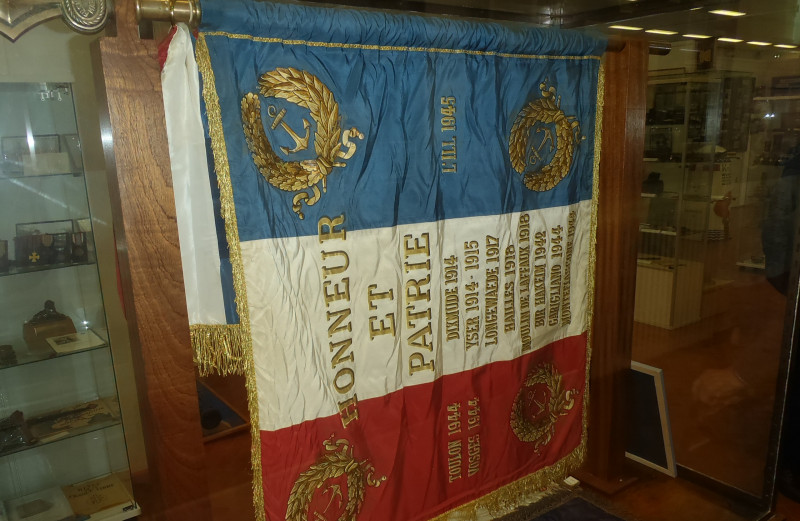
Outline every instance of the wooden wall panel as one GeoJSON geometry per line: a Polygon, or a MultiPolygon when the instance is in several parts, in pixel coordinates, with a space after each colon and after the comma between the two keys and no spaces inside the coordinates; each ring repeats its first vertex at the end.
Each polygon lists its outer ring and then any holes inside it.
{"type": "Polygon", "coordinates": [[[636,277],[638,234],[638,208],[642,184],[645,129],[648,47],[647,42],[629,41],[623,51],[606,53],[605,88],[601,163],[600,167],[596,278],[592,344],[588,454],[582,478],[590,484],[607,491],[612,491],[624,484],[626,416],[626,400],[625,391],[627,371],[630,366],[636,277]]]}
{"type": "Polygon", "coordinates": [[[134,363],[147,450],[148,473],[134,477],[135,495],[142,506],[145,519],[174,519],[203,521],[211,519],[193,364],[190,343],[172,185],[156,46],[154,42],[138,39],[133,0],[117,0],[116,5],[117,38],[102,38],[95,52],[99,96],[105,96],[106,114],[101,114],[103,135],[125,306],[131,334],[134,363]]]}

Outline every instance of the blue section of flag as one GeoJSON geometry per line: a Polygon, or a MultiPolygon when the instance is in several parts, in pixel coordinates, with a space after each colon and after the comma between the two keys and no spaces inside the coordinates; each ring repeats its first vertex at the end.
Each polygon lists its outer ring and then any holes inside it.
{"type": "MultiPolygon", "coordinates": [[[[241,241],[315,234],[319,217],[345,214],[347,229],[364,229],[472,216],[508,213],[569,204],[591,198],[599,59],[569,59],[564,56],[598,55],[605,42],[574,33],[404,15],[254,2],[231,7],[227,0],[222,11],[216,2],[205,2],[203,19],[217,30],[268,38],[289,38],[293,41],[263,41],[220,34],[206,34],[219,99],[241,241]],[[338,106],[342,131],[355,126],[365,137],[353,140],[357,151],[327,175],[327,189],[313,207],[301,203],[302,221],[291,206],[295,192],[281,190],[267,182],[256,166],[242,130],[241,100],[249,91],[260,95],[264,131],[275,153],[285,161],[315,160],[314,137],[321,123],[311,118],[309,110],[283,99],[262,97],[257,80],[265,72],[288,67],[314,75],[331,91],[338,106]],[[553,101],[581,126],[570,172],[554,189],[541,192],[529,190],[512,164],[508,148],[513,122],[528,104],[543,98],[542,83],[545,91],[554,86],[553,101]],[[309,123],[309,148],[286,155],[279,147],[293,148],[296,142],[289,132],[304,137],[304,120],[309,123]],[[317,45],[297,40],[324,41],[336,44],[361,44],[357,47],[317,45]],[[372,49],[363,45],[408,46],[415,49],[372,49]],[[491,53],[562,56],[557,57],[505,56],[491,53]]],[[[553,124],[539,123],[529,128],[525,156],[528,171],[546,165],[564,141],[553,137],[553,124]]]]}
{"type": "MultiPolygon", "coordinates": [[[[221,214],[220,192],[214,169],[214,162],[210,136],[208,134],[206,121],[205,123],[206,159],[209,166],[208,171],[210,188],[212,200],[217,243],[220,259],[220,282],[222,291],[223,303],[226,319],[226,323],[231,324],[239,323],[239,317],[236,307],[235,291],[233,285],[233,276],[224,221],[221,214]]],[[[205,115],[205,100],[200,96],[201,113],[205,115]]]]}

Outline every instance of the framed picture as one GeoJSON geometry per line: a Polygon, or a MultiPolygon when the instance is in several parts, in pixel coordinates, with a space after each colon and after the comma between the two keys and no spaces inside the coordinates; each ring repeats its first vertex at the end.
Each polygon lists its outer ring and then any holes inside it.
{"type": "Polygon", "coordinates": [[[629,424],[625,455],[630,459],[673,477],[677,477],[677,470],[666,397],[663,370],[655,367],[632,361],[630,373],[629,411],[630,417],[637,419],[629,424]]]}
{"type": "Polygon", "coordinates": [[[88,330],[81,333],[73,333],[46,338],[46,341],[55,352],[59,354],[65,354],[89,349],[105,345],[105,341],[92,331],[88,330]]]}
{"type": "Polygon", "coordinates": [[[665,162],[671,159],[673,144],[672,128],[669,126],[652,126],[648,128],[647,135],[645,156],[649,158],[654,158],[665,162]]]}
{"type": "Polygon", "coordinates": [[[58,264],[67,264],[72,262],[71,255],[73,228],[74,220],[56,220],[26,223],[17,223],[16,228],[16,235],[14,239],[15,251],[15,260],[18,267],[28,268],[58,264]]]}
{"type": "Polygon", "coordinates": [[[250,424],[245,415],[238,412],[227,402],[219,396],[203,382],[197,380],[196,383],[203,435],[203,442],[207,442],[238,432],[248,430],[250,424]]]}

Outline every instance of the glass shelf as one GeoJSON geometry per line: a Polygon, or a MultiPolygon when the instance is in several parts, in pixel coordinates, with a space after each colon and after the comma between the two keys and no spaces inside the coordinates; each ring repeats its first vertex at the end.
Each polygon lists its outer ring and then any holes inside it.
{"type": "Polygon", "coordinates": [[[662,161],[657,158],[653,157],[644,157],[643,161],[647,163],[652,163],[666,165],[671,165],[680,166],[683,164],[687,166],[699,165],[710,164],[720,164],[712,160],[700,161],[689,161],[683,162],[679,160],[673,161],[662,161]]]}
{"type": "Polygon", "coordinates": [[[652,193],[648,192],[643,192],[640,194],[642,198],[659,198],[673,200],[678,200],[679,194],[672,192],[663,192],[659,194],[652,193]]]}
{"type": "Polygon", "coordinates": [[[38,266],[20,267],[11,267],[8,272],[0,272],[0,277],[19,275],[29,273],[45,271],[80,266],[92,265],[97,263],[93,260],[84,262],[76,263],[55,264],[38,266]]]}
{"type": "Polygon", "coordinates": [[[677,232],[673,230],[664,230],[644,227],[640,226],[639,231],[643,233],[655,234],[657,235],[676,236],[677,232]]]}
{"type": "MultiPolygon", "coordinates": [[[[27,350],[21,354],[15,351],[17,362],[5,365],[0,362],[0,371],[29,364],[36,363],[59,358],[63,358],[83,353],[100,350],[109,347],[108,342],[100,336],[102,343],[74,351],[62,353],[58,353],[50,348],[44,350],[33,352],[27,350]]],[[[20,341],[18,345],[25,345],[25,341],[20,341]]]]}
{"type": "Polygon", "coordinates": [[[763,260],[759,262],[754,261],[745,259],[735,263],[738,267],[751,269],[756,270],[765,270],[765,264],[763,260]]]}
{"type": "Polygon", "coordinates": [[[758,96],[752,97],[753,101],[773,101],[788,100],[786,101],[795,100],[800,100],[800,95],[778,95],[774,96],[758,96]]]}
{"type": "Polygon", "coordinates": [[[25,419],[31,434],[37,437],[37,441],[28,444],[22,445],[0,452],[0,458],[38,448],[43,446],[121,425],[121,419],[118,407],[112,406],[113,400],[107,399],[100,399],[56,411],[25,419]],[[98,406],[94,404],[102,404],[103,409],[97,412],[95,417],[81,421],[73,420],[81,425],[70,429],[59,429],[57,423],[59,421],[70,421],[65,417],[71,413],[87,412],[98,406]]]}
{"type": "Polygon", "coordinates": [[[16,175],[8,175],[0,173],[0,181],[30,180],[41,178],[81,177],[85,174],[81,171],[76,171],[74,172],[64,172],[44,174],[28,175],[24,175],[20,174],[16,175]]]}
{"type": "Polygon", "coordinates": [[[725,196],[709,196],[693,194],[689,193],[685,193],[683,197],[684,201],[696,202],[701,203],[709,203],[715,201],[723,200],[725,196]]]}

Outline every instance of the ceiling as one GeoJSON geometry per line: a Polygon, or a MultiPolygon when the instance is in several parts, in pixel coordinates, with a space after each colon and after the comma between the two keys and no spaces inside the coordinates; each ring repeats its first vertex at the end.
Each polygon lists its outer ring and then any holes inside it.
{"type": "Polygon", "coordinates": [[[748,41],[754,40],[784,44],[800,44],[800,17],[798,13],[798,0],[536,0],[399,0],[347,0],[341,1],[317,0],[322,2],[367,7],[518,21],[565,28],[589,28],[609,34],[632,36],[671,41],[685,39],[682,34],[701,34],[716,37],[739,38],[748,41]],[[712,14],[708,11],[719,9],[743,12],[745,16],[733,17],[712,14]],[[677,35],[651,35],[644,33],[644,29],[658,29],[676,31],[677,35]],[[642,28],[638,31],[625,31],[608,28],[616,23],[642,28]]]}

